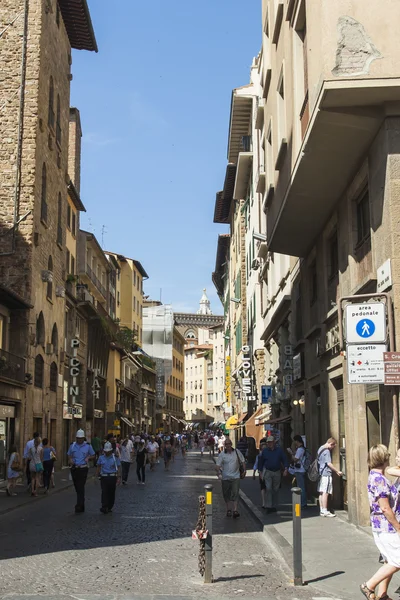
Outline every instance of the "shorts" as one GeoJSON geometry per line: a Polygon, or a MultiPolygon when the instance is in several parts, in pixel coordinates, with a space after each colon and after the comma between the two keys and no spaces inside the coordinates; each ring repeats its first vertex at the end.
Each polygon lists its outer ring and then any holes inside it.
{"type": "Polygon", "coordinates": [[[318,492],[332,494],[333,488],[332,479],[332,475],[324,475],[320,477],[318,485],[318,492]]]}
{"type": "Polygon", "coordinates": [[[225,502],[234,502],[238,501],[239,495],[240,483],[240,479],[238,478],[236,479],[226,480],[222,480],[222,489],[223,495],[225,502]]]}
{"type": "Polygon", "coordinates": [[[374,541],[384,560],[390,565],[397,568],[400,568],[400,535],[396,533],[378,532],[373,532],[374,541]]]}

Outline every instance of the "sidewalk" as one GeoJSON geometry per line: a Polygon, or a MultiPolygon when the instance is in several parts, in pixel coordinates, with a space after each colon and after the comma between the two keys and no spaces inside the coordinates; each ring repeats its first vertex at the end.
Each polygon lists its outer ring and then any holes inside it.
{"type": "MultiPolygon", "coordinates": [[[[302,515],[303,567],[303,580],[307,583],[311,583],[322,591],[344,600],[351,600],[362,597],[357,586],[373,575],[379,567],[378,559],[379,553],[374,543],[370,528],[360,529],[349,523],[345,511],[337,512],[337,518],[320,518],[318,506],[310,506],[302,515]]],[[[277,553],[281,554],[292,573],[292,507],[290,485],[290,479],[286,478],[282,486],[278,513],[269,515],[261,507],[261,496],[258,478],[252,480],[252,471],[247,471],[247,477],[241,483],[241,498],[248,508],[264,527],[264,534],[277,553]]],[[[395,575],[389,590],[392,596],[400,582],[400,575],[395,575]]]]}
{"type": "MultiPolygon", "coordinates": [[[[4,514],[31,503],[36,503],[41,500],[50,498],[59,492],[73,486],[73,482],[69,480],[69,468],[64,468],[61,470],[57,470],[54,475],[55,488],[50,488],[49,493],[45,496],[43,487],[39,489],[37,498],[30,495],[30,490],[27,489],[25,475],[20,481],[16,488],[16,493],[19,494],[15,497],[9,497],[6,493],[6,483],[0,489],[0,515],[4,514]]],[[[94,476],[95,468],[90,468],[89,471],[88,479],[94,476]]]]}

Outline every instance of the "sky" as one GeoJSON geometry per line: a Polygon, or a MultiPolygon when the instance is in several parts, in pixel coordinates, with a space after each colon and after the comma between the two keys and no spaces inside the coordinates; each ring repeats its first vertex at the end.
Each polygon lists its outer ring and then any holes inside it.
{"type": "Polygon", "coordinates": [[[261,44],[261,0],[113,0],[89,0],[89,6],[100,53],[73,51],[71,105],[80,109],[83,133],[81,198],[87,210],[81,217],[81,227],[94,233],[103,248],[140,261],[150,278],[144,284],[144,293],[171,305],[176,312],[195,312],[198,308],[203,288],[207,289],[214,314],[222,314],[222,308],[211,279],[215,264],[218,234],[227,232],[226,226],[213,223],[215,195],[223,186],[227,161],[227,143],[232,89],[249,83],[251,59],[258,54],[261,44]]]}

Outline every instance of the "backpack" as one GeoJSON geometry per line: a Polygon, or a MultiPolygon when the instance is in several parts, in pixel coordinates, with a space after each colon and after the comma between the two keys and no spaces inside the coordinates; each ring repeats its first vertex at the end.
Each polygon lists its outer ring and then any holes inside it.
{"type": "MultiPolygon", "coordinates": [[[[317,456],[314,461],[312,461],[308,468],[308,470],[304,464],[305,471],[306,470],[308,477],[310,481],[314,482],[318,481],[321,475],[320,473],[319,458],[319,457],[322,452],[322,450],[317,456]]],[[[311,460],[311,453],[310,455],[310,462],[311,460]]]]}
{"type": "Polygon", "coordinates": [[[305,451],[302,462],[302,467],[304,468],[305,472],[308,472],[311,466],[312,462],[312,456],[310,451],[306,448],[305,447],[305,451]]]}

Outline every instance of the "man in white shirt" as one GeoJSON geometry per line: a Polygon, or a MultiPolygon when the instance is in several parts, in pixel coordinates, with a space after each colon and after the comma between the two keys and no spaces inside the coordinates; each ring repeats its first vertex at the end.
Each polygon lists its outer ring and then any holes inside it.
{"type": "Polygon", "coordinates": [[[128,478],[131,462],[132,464],[133,450],[134,446],[133,443],[129,437],[129,435],[127,435],[122,443],[120,447],[120,456],[122,472],[122,484],[126,485],[128,478]]]}
{"type": "Polygon", "coordinates": [[[159,447],[158,443],[155,440],[154,436],[153,435],[147,445],[148,459],[149,457],[150,466],[150,470],[153,471],[158,457],[159,447]]]}
{"type": "Polygon", "coordinates": [[[218,479],[222,480],[222,486],[223,496],[226,503],[228,517],[238,518],[241,514],[237,511],[240,485],[241,471],[245,469],[245,460],[241,452],[233,448],[232,441],[228,438],[225,439],[224,450],[216,459],[216,470],[218,475],[218,479]]]}

